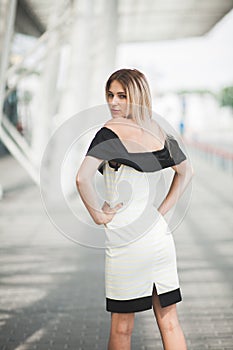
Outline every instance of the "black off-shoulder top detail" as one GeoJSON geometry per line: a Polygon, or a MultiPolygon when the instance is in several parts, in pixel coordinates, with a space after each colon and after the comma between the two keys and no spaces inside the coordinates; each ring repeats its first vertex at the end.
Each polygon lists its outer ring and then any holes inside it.
{"type": "Polygon", "coordinates": [[[110,167],[115,169],[116,172],[122,164],[129,166],[140,172],[153,172],[179,164],[186,159],[186,156],[181,149],[178,143],[174,137],[165,140],[165,143],[163,148],[159,150],[147,152],[128,152],[128,151],[116,133],[112,130],[106,127],[102,127],[95,135],[86,153],[86,156],[91,156],[103,160],[98,169],[99,173],[103,174],[104,167],[107,161],[110,167]],[[168,147],[168,142],[170,147],[170,154],[168,147]]]}

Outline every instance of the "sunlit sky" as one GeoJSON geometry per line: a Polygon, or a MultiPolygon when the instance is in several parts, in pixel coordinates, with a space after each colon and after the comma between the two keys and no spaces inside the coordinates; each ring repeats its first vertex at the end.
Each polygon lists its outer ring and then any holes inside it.
{"type": "Polygon", "coordinates": [[[233,10],[228,14],[208,33],[202,37],[183,39],[151,43],[141,43],[123,44],[118,47],[116,68],[122,68],[124,67],[141,69],[146,75],[153,88],[159,90],[156,92],[184,89],[208,89],[213,91],[217,91],[223,87],[229,85],[233,85],[233,47],[232,43],[233,31],[233,10]]]}

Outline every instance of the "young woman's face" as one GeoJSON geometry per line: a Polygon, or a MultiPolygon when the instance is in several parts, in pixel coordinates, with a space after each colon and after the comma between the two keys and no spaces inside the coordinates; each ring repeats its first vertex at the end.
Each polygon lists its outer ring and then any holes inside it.
{"type": "Polygon", "coordinates": [[[111,84],[109,88],[109,91],[107,91],[107,101],[113,118],[126,117],[128,114],[128,103],[125,90],[124,89],[120,83],[116,80],[114,80],[111,84]]]}

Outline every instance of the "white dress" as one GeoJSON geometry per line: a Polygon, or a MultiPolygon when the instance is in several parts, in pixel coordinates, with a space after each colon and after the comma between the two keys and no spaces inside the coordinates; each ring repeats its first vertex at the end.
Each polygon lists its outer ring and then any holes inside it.
{"type": "Polygon", "coordinates": [[[117,212],[112,221],[105,225],[106,238],[105,259],[105,273],[106,307],[107,311],[121,313],[144,311],[152,308],[152,293],[155,285],[162,308],[182,300],[177,271],[176,254],[173,236],[164,218],[153,205],[156,194],[156,183],[162,169],[179,163],[187,158],[173,137],[170,146],[170,155],[166,142],[163,149],[155,152],[129,153],[124,146],[115,132],[103,126],[96,134],[92,141],[86,154],[103,160],[99,168],[104,177],[106,194],[106,200],[112,207],[116,204],[123,201],[123,207],[117,212]]]}

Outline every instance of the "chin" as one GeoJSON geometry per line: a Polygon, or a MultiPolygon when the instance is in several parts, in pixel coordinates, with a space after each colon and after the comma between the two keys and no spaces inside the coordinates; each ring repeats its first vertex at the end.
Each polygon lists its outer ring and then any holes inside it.
{"type": "Polygon", "coordinates": [[[122,118],[124,116],[117,114],[112,114],[112,118],[116,119],[117,118],[122,118]]]}

